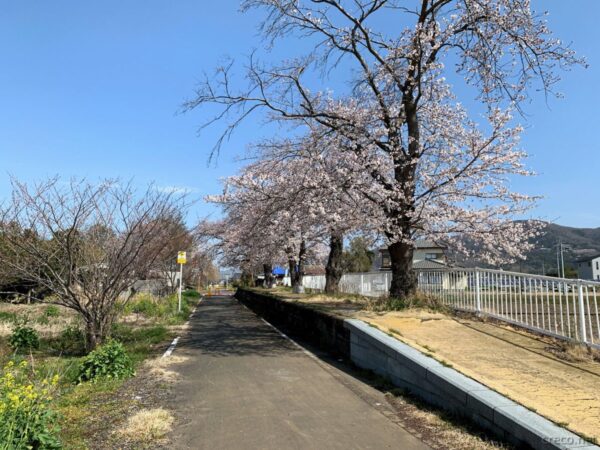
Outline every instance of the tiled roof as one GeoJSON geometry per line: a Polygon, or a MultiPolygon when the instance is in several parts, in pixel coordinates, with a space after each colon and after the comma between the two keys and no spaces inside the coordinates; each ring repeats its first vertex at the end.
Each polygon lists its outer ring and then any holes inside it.
{"type": "MultiPolygon", "coordinates": [[[[415,248],[418,249],[444,249],[448,248],[444,245],[440,244],[438,244],[430,240],[419,240],[415,241],[415,248]]],[[[378,249],[380,250],[378,251],[386,251],[389,249],[386,247],[382,247],[378,249]]]]}
{"type": "Polygon", "coordinates": [[[600,258],[600,254],[596,254],[598,255],[587,257],[581,258],[576,260],[576,262],[580,263],[583,262],[588,262],[594,260],[598,258],[600,258]]]}
{"type": "Polygon", "coordinates": [[[440,269],[447,268],[450,266],[449,265],[443,262],[436,260],[429,260],[425,259],[427,260],[422,260],[414,262],[413,263],[413,269],[440,269]]]}
{"type": "Polygon", "coordinates": [[[415,243],[415,248],[446,248],[446,246],[439,244],[436,243],[430,240],[417,240],[415,243]]]}

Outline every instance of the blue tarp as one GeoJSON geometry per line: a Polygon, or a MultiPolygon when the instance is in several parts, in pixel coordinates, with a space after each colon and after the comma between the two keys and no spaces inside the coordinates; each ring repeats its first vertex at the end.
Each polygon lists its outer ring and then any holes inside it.
{"type": "Polygon", "coordinates": [[[277,276],[279,275],[283,275],[283,277],[286,273],[286,270],[283,268],[278,266],[274,267],[272,274],[277,276]]]}

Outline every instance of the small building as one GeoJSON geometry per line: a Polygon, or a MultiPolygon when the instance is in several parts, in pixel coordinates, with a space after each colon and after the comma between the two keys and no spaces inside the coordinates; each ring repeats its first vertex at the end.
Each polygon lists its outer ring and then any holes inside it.
{"type": "Polygon", "coordinates": [[[578,278],[588,280],[600,281],[600,254],[582,259],[576,261],[577,266],[578,278]]]}
{"type": "MultiPolygon", "coordinates": [[[[416,240],[413,256],[413,267],[416,269],[431,269],[436,268],[440,269],[448,266],[446,253],[448,248],[429,240],[416,240]]],[[[387,248],[380,248],[374,262],[374,270],[386,271],[391,269],[391,262],[389,252],[387,248]]]]}

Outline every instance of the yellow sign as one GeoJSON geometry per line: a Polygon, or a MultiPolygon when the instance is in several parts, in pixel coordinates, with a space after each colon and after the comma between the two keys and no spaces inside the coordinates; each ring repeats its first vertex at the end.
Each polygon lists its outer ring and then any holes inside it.
{"type": "Polygon", "coordinates": [[[187,261],[186,256],[186,252],[184,251],[179,251],[177,257],[177,263],[180,264],[186,264],[187,261]]]}

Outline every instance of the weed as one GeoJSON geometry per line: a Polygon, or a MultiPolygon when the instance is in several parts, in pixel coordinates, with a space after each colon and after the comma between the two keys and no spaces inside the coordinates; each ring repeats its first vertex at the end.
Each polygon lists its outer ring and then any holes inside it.
{"type": "Polygon", "coordinates": [[[0,322],[8,322],[13,323],[17,322],[17,314],[13,312],[1,311],[0,312],[0,322]]]}
{"type": "Polygon", "coordinates": [[[429,346],[424,344],[420,344],[421,346],[422,347],[431,353],[435,353],[435,350],[430,347],[429,346]]]}
{"type": "Polygon", "coordinates": [[[55,305],[48,305],[44,312],[44,315],[49,318],[52,317],[59,317],[60,315],[60,309],[55,305]]]}
{"type": "Polygon", "coordinates": [[[80,366],[78,380],[81,382],[86,381],[90,381],[94,382],[100,378],[117,379],[125,378],[134,375],[134,371],[131,359],[127,354],[122,344],[114,340],[109,340],[108,342],[99,347],[84,358],[80,366]]]}
{"type": "Polygon", "coordinates": [[[32,328],[25,325],[17,325],[14,329],[9,339],[9,344],[15,351],[36,349],[39,348],[40,343],[38,333],[32,328]]]}
{"type": "Polygon", "coordinates": [[[85,337],[83,331],[78,326],[67,326],[60,334],[58,338],[51,343],[51,347],[61,353],[59,354],[72,355],[83,355],[85,351],[85,337]]]}

